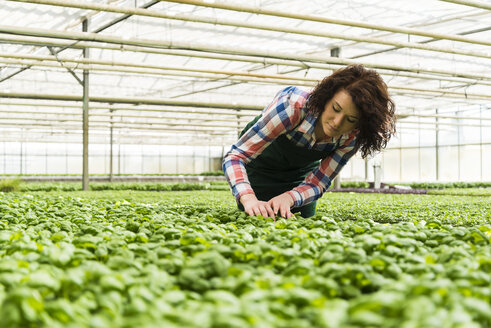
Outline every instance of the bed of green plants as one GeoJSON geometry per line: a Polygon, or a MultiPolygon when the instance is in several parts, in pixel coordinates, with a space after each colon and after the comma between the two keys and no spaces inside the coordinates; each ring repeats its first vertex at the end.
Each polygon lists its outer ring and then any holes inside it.
{"type": "MultiPolygon", "coordinates": [[[[112,175],[117,177],[126,176],[136,176],[134,175],[143,176],[223,176],[223,170],[218,170],[216,171],[206,171],[198,173],[130,173],[118,174],[116,173],[112,175]]],[[[21,178],[27,176],[33,177],[34,176],[48,176],[46,177],[53,176],[80,176],[83,174],[78,174],[3,174],[3,176],[10,177],[16,177],[21,178]]],[[[91,173],[90,176],[105,176],[109,177],[109,174],[105,173],[106,174],[95,174],[91,173]]]]}
{"type": "Polygon", "coordinates": [[[411,187],[417,189],[431,189],[462,188],[491,188],[491,182],[449,182],[445,183],[433,182],[435,183],[427,182],[415,182],[410,184],[411,187]]]}
{"type": "Polygon", "coordinates": [[[276,219],[247,216],[235,208],[235,202],[228,191],[204,191],[166,192],[167,193],[125,191],[0,193],[0,327],[344,327],[491,327],[491,208],[488,197],[469,197],[417,195],[327,194],[318,202],[318,214],[314,218],[276,219]]]}
{"type": "Polygon", "coordinates": [[[435,195],[444,195],[467,196],[491,196],[491,188],[448,188],[446,189],[432,189],[427,191],[428,194],[435,195]]]}
{"type": "MultiPolygon", "coordinates": [[[[98,191],[105,190],[124,190],[147,191],[175,191],[198,190],[228,190],[228,186],[226,181],[208,181],[201,183],[175,183],[127,182],[92,182],[89,186],[90,190],[98,191]]],[[[5,184],[11,187],[3,190],[6,191],[21,191],[26,192],[49,191],[82,191],[82,182],[31,182],[27,183],[19,182],[13,185],[12,183],[5,184]]],[[[0,192],[2,187],[0,183],[0,192]]]]}

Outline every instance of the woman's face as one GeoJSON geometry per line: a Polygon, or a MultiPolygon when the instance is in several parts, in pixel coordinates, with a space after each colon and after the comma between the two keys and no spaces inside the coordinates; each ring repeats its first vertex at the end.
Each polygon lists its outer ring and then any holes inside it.
{"type": "Polygon", "coordinates": [[[335,94],[331,100],[327,102],[322,113],[316,122],[315,131],[317,139],[321,139],[327,136],[330,137],[336,137],[350,132],[357,127],[360,118],[360,114],[348,92],[342,89],[335,94]]]}

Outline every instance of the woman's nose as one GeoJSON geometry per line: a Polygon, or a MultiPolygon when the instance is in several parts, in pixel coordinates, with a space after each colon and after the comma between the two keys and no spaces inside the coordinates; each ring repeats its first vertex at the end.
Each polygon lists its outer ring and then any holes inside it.
{"type": "Polygon", "coordinates": [[[333,127],[337,129],[341,126],[343,120],[343,116],[341,115],[336,115],[333,121],[334,126],[333,127]]]}

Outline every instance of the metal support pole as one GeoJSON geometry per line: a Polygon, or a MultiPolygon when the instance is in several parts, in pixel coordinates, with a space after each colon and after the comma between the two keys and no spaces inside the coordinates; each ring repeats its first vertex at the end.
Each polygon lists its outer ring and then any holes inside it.
{"type": "MultiPolygon", "coordinates": [[[[335,58],[339,58],[341,52],[341,48],[337,47],[330,49],[330,56],[335,58]]],[[[332,186],[336,189],[340,189],[341,187],[341,181],[340,174],[339,174],[334,178],[333,182],[334,186],[332,186]]]]}
{"type": "MultiPolygon", "coordinates": [[[[83,74],[83,157],[82,188],[85,192],[89,190],[89,175],[88,164],[89,166],[88,155],[89,157],[88,146],[89,123],[88,121],[89,117],[88,113],[89,99],[89,71],[84,69],[83,74]]],[[[85,33],[88,29],[88,20],[84,19],[82,23],[82,28],[85,33]]],[[[84,48],[83,52],[83,56],[85,59],[89,57],[89,48],[84,48]]]]}
{"type": "Polygon", "coordinates": [[[45,144],[45,174],[48,174],[48,146],[49,145],[45,144]]]}
{"type": "Polygon", "coordinates": [[[7,174],[6,165],[6,161],[7,155],[5,141],[3,143],[3,152],[4,156],[3,167],[3,174],[7,174]]]}
{"type": "Polygon", "coordinates": [[[140,174],[144,174],[144,160],[145,158],[143,145],[142,144],[140,149],[141,151],[141,161],[140,174]]]}
{"type": "Polygon", "coordinates": [[[162,156],[161,147],[160,145],[158,152],[159,165],[159,169],[158,173],[160,174],[164,173],[162,171],[162,156]]]}
{"type": "MultiPolygon", "coordinates": [[[[439,175],[439,127],[438,123],[439,119],[438,117],[435,117],[435,145],[436,165],[436,179],[438,182],[440,178],[439,175]]],[[[438,109],[435,109],[436,115],[438,115],[438,109]]]]}
{"type": "Polygon", "coordinates": [[[119,141],[118,143],[118,173],[120,176],[121,172],[121,145],[119,141]]]}
{"type": "Polygon", "coordinates": [[[113,117],[112,112],[113,114],[113,109],[110,109],[111,116],[110,117],[110,150],[109,169],[109,181],[112,182],[113,180],[113,117]]]}
{"type": "MultiPolygon", "coordinates": [[[[457,160],[458,179],[459,183],[461,179],[461,171],[460,167],[461,159],[461,136],[460,138],[461,132],[460,134],[461,127],[459,126],[457,126],[457,149],[458,153],[457,160]]],[[[459,114],[458,110],[456,113],[456,116],[460,115],[459,114]]],[[[460,118],[457,118],[458,123],[460,123],[460,118]]]]}
{"type": "MultiPolygon", "coordinates": [[[[480,159],[480,181],[483,181],[483,151],[482,132],[482,119],[480,121],[480,159]]],[[[480,117],[482,118],[482,104],[480,107],[480,117]]]]}
{"type": "Polygon", "coordinates": [[[236,121],[237,127],[237,138],[239,138],[241,130],[240,123],[240,109],[237,109],[236,121]]]}
{"type": "Polygon", "coordinates": [[[7,161],[7,157],[9,154],[7,152],[6,142],[4,139],[3,144],[3,170],[2,174],[7,174],[7,169],[6,165],[7,161]]]}
{"type": "Polygon", "coordinates": [[[193,146],[193,172],[195,174],[197,173],[196,166],[196,156],[195,147],[193,146]]]}
{"type": "Polygon", "coordinates": [[[375,162],[373,166],[374,170],[374,189],[380,189],[381,187],[381,178],[382,170],[381,163],[379,160],[375,160],[375,162]]]}
{"type": "Polygon", "coordinates": [[[341,180],[339,175],[338,175],[334,178],[333,183],[333,187],[336,189],[340,189],[341,187],[341,180]]]}
{"type": "MultiPolygon", "coordinates": [[[[23,141],[22,139],[24,138],[21,138],[20,143],[20,175],[23,175],[23,141]]],[[[22,131],[22,136],[23,134],[23,129],[22,131]]]]}
{"type": "Polygon", "coordinates": [[[399,182],[402,182],[403,178],[402,177],[402,144],[402,132],[399,133],[400,137],[399,139],[400,144],[399,155],[399,182]]]}
{"type": "Polygon", "coordinates": [[[179,160],[177,150],[175,156],[176,162],[175,160],[176,166],[176,174],[179,174],[179,160]]]}
{"type": "MultiPolygon", "coordinates": [[[[419,179],[417,180],[421,182],[421,171],[422,173],[421,165],[421,126],[422,125],[418,124],[418,173],[419,179]]],[[[418,121],[421,121],[421,119],[419,116],[418,121]]]]}

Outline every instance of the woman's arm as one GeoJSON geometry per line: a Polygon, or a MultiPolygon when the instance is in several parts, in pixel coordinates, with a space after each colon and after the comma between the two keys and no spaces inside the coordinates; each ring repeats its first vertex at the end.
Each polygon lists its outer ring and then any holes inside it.
{"type": "Polygon", "coordinates": [[[356,138],[357,132],[352,132],[346,140],[329,156],[321,161],[320,166],[310,173],[301,184],[287,193],[290,195],[294,202],[293,207],[299,207],[305,205],[314,201],[321,197],[324,192],[328,189],[332,181],[337,175],[349,160],[357,151],[356,144],[356,138]]]}
{"type": "Polygon", "coordinates": [[[225,175],[228,181],[233,194],[238,202],[241,201],[243,195],[254,194],[247,176],[245,165],[258,156],[274,140],[278,137],[294,127],[301,119],[301,113],[309,94],[305,91],[294,87],[289,87],[282,90],[275,96],[273,100],[263,111],[261,118],[247,131],[243,135],[225,156],[222,165],[225,175]]]}

